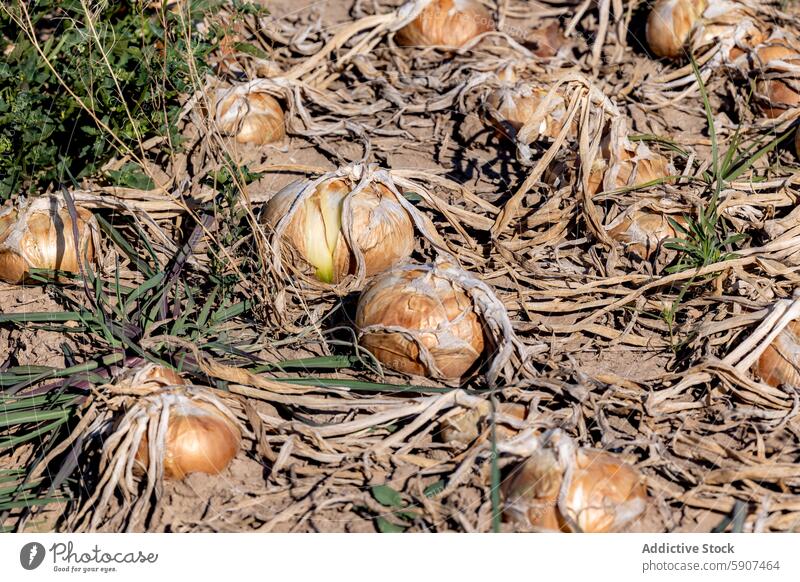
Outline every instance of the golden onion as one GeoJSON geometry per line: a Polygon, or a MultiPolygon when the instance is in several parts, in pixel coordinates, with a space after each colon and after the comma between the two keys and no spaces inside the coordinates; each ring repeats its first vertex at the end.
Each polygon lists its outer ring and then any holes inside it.
{"type": "Polygon", "coordinates": [[[787,111],[795,109],[800,103],[800,48],[796,47],[785,39],[775,39],[757,47],[753,52],[752,57],[757,76],[755,90],[755,96],[759,107],[764,115],[770,118],[778,117],[787,111]]]}
{"type": "Polygon", "coordinates": [[[567,532],[601,533],[621,531],[644,512],[648,503],[647,492],[640,474],[631,466],[609,453],[593,449],[564,445],[565,436],[557,430],[545,437],[546,445],[539,447],[505,480],[503,487],[507,517],[525,527],[567,532]]]}
{"type": "Polygon", "coordinates": [[[623,244],[625,250],[643,259],[649,258],[662,244],[665,240],[677,237],[678,233],[669,219],[675,220],[681,226],[685,226],[685,220],[680,216],[673,216],[647,210],[637,210],[632,213],[628,213],[616,220],[607,229],[610,236],[623,244]]]}
{"type": "Polygon", "coordinates": [[[541,87],[536,87],[527,83],[519,83],[513,86],[500,87],[492,92],[486,101],[492,121],[499,131],[513,138],[518,135],[523,142],[530,143],[542,137],[556,138],[564,125],[567,117],[566,103],[560,94],[541,87]]]}
{"type": "Polygon", "coordinates": [[[213,394],[209,389],[188,386],[185,380],[175,371],[162,366],[146,364],[131,371],[115,383],[117,391],[135,395],[137,399],[124,416],[118,420],[115,430],[125,432],[138,420],[143,428],[135,451],[132,467],[136,474],[147,473],[151,463],[151,454],[159,455],[164,477],[168,479],[181,479],[188,474],[196,472],[216,474],[224,470],[239,451],[241,439],[241,433],[231,412],[213,394]],[[164,415],[169,419],[165,430],[143,429],[151,423],[156,422],[164,415]],[[153,432],[157,434],[156,442],[150,444],[149,437],[153,432]]]}
{"type": "Polygon", "coordinates": [[[406,46],[439,46],[457,49],[482,33],[495,30],[493,19],[477,0],[417,0],[417,5],[425,5],[416,18],[398,31],[396,37],[399,44],[406,46]]]}
{"type": "MultiPolygon", "coordinates": [[[[223,471],[239,451],[241,439],[241,434],[236,424],[217,407],[178,392],[171,403],[169,424],[166,432],[163,453],[163,466],[165,479],[181,479],[191,473],[200,472],[210,474],[217,474],[223,471]]],[[[149,445],[147,435],[143,434],[134,460],[141,470],[146,470],[149,465],[149,445]]]]}
{"type": "Polygon", "coordinates": [[[470,297],[459,283],[430,265],[405,265],[386,272],[375,278],[362,294],[357,308],[356,323],[360,336],[360,343],[387,367],[408,374],[458,380],[474,367],[486,345],[481,320],[470,297]]]}
{"type": "Polygon", "coordinates": [[[413,208],[388,182],[372,181],[360,188],[356,179],[338,174],[313,183],[296,182],[281,190],[268,202],[265,213],[267,222],[281,239],[290,245],[304,264],[293,265],[301,270],[304,265],[311,265],[320,281],[327,283],[340,283],[349,275],[357,273],[358,259],[355,250],[361,255],[366,276],[371,276],[407,259],[411,254],[415,246],[413,208]]]}
{"type": "Polygon", "coordinates": [[[756,370],[760,378],[766,383],[772,386],[786,385],[795,388],[800,388],[800,321],[795,320],[791,322],[783,329],[762,354],[755,365],[756,370]]]}
{"type": "Polygon", "coordinates": [[[22,283],[28,279],[31,269],[48,269],[79,273],[81,262],[93,262],[99,233],[96,220],[90,211],[84,208],[76,207],[77,224],[75,225],[64,200],[56,197],[40,197],[15,204],[8,202],[0,210],[0,280],[14,284],[22,283]],[[78,234],[77,246],[75,240],[75,229],[78,234]]]}
{"type": "Polygon", "coordinates": [[[281,141],[285,137],[284,114],[279,103],[267,93],[250,88],[250,84],[244,84],[217,92],[216,119],[217,126],[221,133],[229,136],[233,136],[238,143],[261,145],[281,141]]]}
{"type": "Polygon", "coordinates": [[[691,33],[707,5],[707,0],[658,0],[653,6],[648,18],[646,26],[646,38],[651,51],[658,56],[673,58],[681,56],[691,33]]]}

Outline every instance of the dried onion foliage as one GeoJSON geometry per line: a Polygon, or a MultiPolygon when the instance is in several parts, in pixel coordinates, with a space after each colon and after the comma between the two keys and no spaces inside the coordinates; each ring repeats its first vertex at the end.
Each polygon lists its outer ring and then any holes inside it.
{"type": "Polygon", "coordinates": [[[469,273],[448,262],[440,261],[435,264],[399,266],[378,276],[367,286],[360,298],[355,322],[358,330],[360,344],[368,349],[386,366],[405,373],[449,381],[462,379],[476,371],[482,357],[489,360],[485,375],[489,384],[494,385],[501,379],[509,382],[530,372],[527,349],[516,336],[505,308],[490,287],[469,273]]]}
{"type": "Polygon", "coordinates": [[[76,222],[72,217],[65,201],[52,195],[31,199],[22,199],[17,203],[7,202],[0,210],[0,280],[15,284],[24,283],[29,277],[31,269],[46,269],[77,273],[81,272],[81,265],[92,262],[99,247],[99,231],[96,220],[91,212],[85,208],[75,207],[76,222]]]}

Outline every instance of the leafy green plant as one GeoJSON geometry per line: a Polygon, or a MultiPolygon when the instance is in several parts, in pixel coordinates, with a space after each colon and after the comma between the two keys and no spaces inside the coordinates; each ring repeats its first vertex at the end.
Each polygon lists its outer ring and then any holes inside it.
{"type": "MultiPolygon", "coordinates": [[[[17,192],[29,192],[48,185],[94,174],[111,158],[125,154],[136,162],[106,175],[115,184],[141,188],[152,186],[140,166],[145,157],[167,152],[181,145],[176,123],[184,97],[196,91],[208,69],[207,58],[225,32],[213,26],[197,27],[194,23],[223,6],[222,0],[202,0],[178,4],[181,9],[149,8],[146,3],[134,0],[89,3],[85,0],[43,0],[36,2],[0,3],[0,52],[5,55],[0,65],[0,201],[17,192]],[[142,143],[154,137],[163,137],[161,144],[145,153],[142,143]]],[[[252,10],[237,2],[233,9],[252,10]]]]}
{"type": "MultiPolygon", "coordinates": [[[[698,209],[697,218],[683,215],[684,225],[670,217],[670,224],[678,235],[665,241],[664,248],[677,251],[678,257],[675,263],[666,269],[669,274],[692,270],[700,271],[706,266],[736,258],[733,246],[747,237],[741,233],[729,234],[719,214],[719,200],[724,184],[734,180],[753,165],[758,159],[780,143],[774,140],[772,144],[753,153],[749,149],[740,154],[741,140],[738,128],[724,156],[720,160],[716,128],[707,91],[696,62],[692,56],[692,65],[699,87],[706,115],[712,153],[711,172],[703,175],[711,195],[706,205],[698,209]]],[[[687,292],[693,285],[705,283],[717,275],[708,274],[698,279],[697,275],[691,277],[681,288],[676,298],[662,315],[669,327],[673,346],[674,342],[673,328],[678,310],[687,292]]]]}

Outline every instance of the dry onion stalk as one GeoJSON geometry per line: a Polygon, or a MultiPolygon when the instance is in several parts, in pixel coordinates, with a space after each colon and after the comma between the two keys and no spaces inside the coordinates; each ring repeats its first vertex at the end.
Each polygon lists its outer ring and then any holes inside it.
{"type": "Polygon", "coordinates": [[[96,220],[90,211],[81,207],[75,207],[77,222],[75,224],[64,200],[54,196],[46,196],[27,200],[22,198],[17,204],[7,202],[0,210],[0,280],[14,284],[21,283],[29,279],[31,269],[45,269],[79,273],[83,264],[92,262],[99,245],[99,231],[96,220]],[[77,244],[75,238],[76,229],[78,237],[77,244]]]}
{"type": "Polygon", "coordinates": [[[403,21],[411,20],[397,31],[396,38],[399,44],[406,46],[460,48],[481,34],[495,30],[494,22],[491,16],[481,4],[475,0],[414,0],[401,9],[400,15],[403,21]]]}
{"type": "Polygon", "coordinates": [[[354,164],[326,174],[314,180],[293,182],[268,201],[264,217],[271,230],[270,237],[274,251],[273,266],[278,274],[288,272],[314,286],[344,283],[349,280],[353,287],[360,287],[365,279],[408,259],[415,247],[415,228],[437,249],[445,251],[445,243],[439,236],[432,222],[400,193],[388,171],[361,164],[354,164]]]}
{"type": "Polygon", "coordinates": [[[223,135],[233,136],[238,143],[262,145],[282,140],[285,136],[284,113],[278,101],[269,94],[249,84],[243,84],[217,91],[216,106],[216,126],[223,135]]]}
{"type": "Polygon", "coordinates": [[[485,377],[491,386],[501,377],[509,382],[528,366],[527,350],[514,333],[506,309],[488,285],[446,260],[432,264],[410,264],[399,266],[376,277],[366,288],[359,299],[356,320],[360,343],[387,367],[404,373],[457,382],[475,372],[483,363],[483,359],[490,359],[485,377]]]}
{"type": "Polygon", "coordinates": [[[647,492],[641,475],[631,466],[609,453],[594,449],[579,447],[562,431],[556,429],[534,438],[536,442],[530,456],[517,467],[504,483],[505,515],[512,521],[524,527],[567,532],[601,533],[622,531],[643,514],[648,504],[647,492]]]}
{"type": "Polygon", "coordinates": [[[103,437],[103,448],[100,460],[100,480],[96,490],[76,517],[79,521],[92,511],[89,527],[95,530],[105,517],[109,501],[118,488],[122,496],[126,510],[131,507],[131,499],[139,497],[133,504],[130,523],[142,513],[153,495],[159,501],[163,479],[180,479],[193,472],[216,474],[224,470],[240,449],[242,431],[236,417],[227,405],[209,388],[189,385],[175,372],[157,365],[148,364],[128,372],[113,385],[106,387],[113,396],[110,401],[111,407],[96,419],[89,434],[103,437]],[[115,416],[113,409],[119,410],[120,414],[115,416]]]}

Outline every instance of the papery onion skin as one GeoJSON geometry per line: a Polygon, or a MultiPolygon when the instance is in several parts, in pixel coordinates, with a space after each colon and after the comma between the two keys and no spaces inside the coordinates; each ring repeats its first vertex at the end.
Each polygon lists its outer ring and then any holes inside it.
{"type": "Polygon", "coordinates": [[[659,57],[675,58],[682,55],[689,36],[707,5],[707,0],[658,0],[653,6],[648,18],[646,28],[646,37],[650,50],[659,57]]]}
{"type": "MultiPolygon", "coordinates": [[[[492,120],[498,131],[505,134],[510,128],[515,136],[527,123],[533,119],[537,111],[542,105],[549,92],[547,89],[535,87],[528,85],[522,85],[515,87],[507,87],[497,89],[491,93],[488,99],[488,105],[493,111],[492,120]],[[499,115],[499,120],[494,116],[499,115]]],[[[545,137],[555,139],[561,131],[567,116],[566,104],[561,96],[556,94],[551,96],[545,113],[534,130],[533,138],[545,137]]]]}
{"type": "MultiPolygon", "coordinates": [[[[490,413],[489,401],[483,401],[484,406],[475,407],[464,410],[443,420],[439,434],[443,442],[454,442],[470,446],[481,434],[486,428],[490,413]]],[[[498,404],[497,413],[521,420],[526,418],[527,410],[525,406],[518,403],[503,402],[498,404]]],[[[517,431],[505,424],[497,423],[495,427],[496,437],[498,441],[506,440],[516,435],[517,431]]]]}
{"type": "Polygon", "coordinates": [[[356,317],[356,325],[360,333],[360,344],[367,349],[385,366],[410,375],[435,376],[437,371],[422,359],[419,345],[404,334],[413,334],[430,353],[441,377],[448,379],[459,379],[473,367],[483,352],[485,340],[480,319],[469,297],[459,286],[434,274],[433,270],[425,267],[408,266],[394,269],[377,276],[364,291],[359,301],[356,317]]]}
{"type": "MultiPolygon", "coordinates": [[[[30,269],[48,269],[76,273],[80,273],[80,264],[74,238],[73,221],[65,204],[56,198],[42,197],[17,205],[9,202],[0,209],[0,280],[13,284],[19,284],[29,280],[30,269]]],[[[88,209],[76,207],[78,243],[84,262],[93,262],[95,254],[95,237],[98,231],[95,218],[88,209]]]]}
{"type": "Polygon", "coordinates": [[[625,138],[621,138],[621,143],[616,148],[612,148],[611,135],[607,134],[601,142],[600,158],[590,172],[588,179],[588,192],[592,196],[602,189],[608,173],[615,174],[611,188],[616,189],[635,187],[669,176],[669,161],[664,157],[651,151],[645,145],[632,143],[625,138]]]}
{"type": "Polygon", "coordinates": [[[794,320],[787,325],[760,356],[755,366],[759,377],[767,384],[777,387],[782,385],[800,388],[800,321],[794,320]]]}
{"type": "Polygon", "coordinates": [[[285,136],[284,114],[279,102],[266,93],[254,91],[247,93],[240,93],[235,88],[222,96],[217,105],[217,126],[223,134],[234,136],[238,143],[247,144],[262,145],[281,141],[285,136]]]}
{"type": "Polygon", "coordinates": [[[612,238],[624,244],[626,251],[644,259],[649,258],[665,240],[677,237],[678,233],[669,219],[675,220],[681,226],[685,225],[685,219],[679,216],[670,216],[666,214],[642,210],[627,216],[607,232],[612,238]]]}
{"type": "MultiPolygon", "coordinates": [[[[210,474],[217,474],[223,471],[239,451],[241,443],[241,434],[237,426],[213,405],[203,401],[192,400],[188,397],[184,397],[183,404],[171,410],[166,436],[163,462],[165,479],[179,480],[191,473],[200,472],[210,474]]],[[[146,433],[142,438],[135,459],[139,469],[145,471],[149,463],[149,447],[146,433]]]]}
{"type": "MultiPolygon", "coordinates": [[[[320,184],[313,195],[301,203],[289,221],[283,237],[307,263],[315,267],[317,279],[327,283],[339,283],[349,275],[355,273],[356,261],[342,230],[343,200],[354,189],[345,179],[332,179],[320,184]]],[[[415,243],[414,225],[411,217],[388,188],[378,183],[371,183],[350,198],[352,233],[365,261],[366,275],[371,276],[407,259],[413,251],[415,243]]],[[[283,189],[269,201],[266,211],[266,221],[274,228],[290,209],[298,191],[296,187],[283,189]]]]}
{"type": "Polygon", "coordinates": [[[451,48],[459,48],[480,34],[495,30],[494,23],[490,15],[481,4],[473,0],[433,0],[430,4],[410,23],[397,32],[396,38],[399,44],[406,46],[417,46],[421,47],[436,46],[451,48]]]}
{"type": "Polygon", "coordinates": [[[576,463],[569,488],[565,497],[565,507],[570,519],[561,514],[558,505],[558,499],[565,472],[553,451],[547,448],[538,450],[517,468],[504,487],[507,504],[523,507],[528,525],[542,529],[569,532],[574,531],[570,520],[584,533],[600,533],[620,531],[643,513],[647,506],[648,500],[647,492],[640,475],[634,468],[606,452],[587,448],[578,449],[575,458],[576,463]]]}

